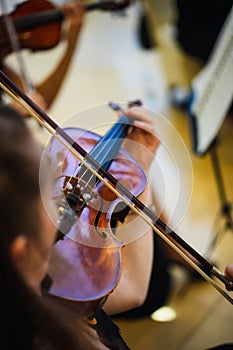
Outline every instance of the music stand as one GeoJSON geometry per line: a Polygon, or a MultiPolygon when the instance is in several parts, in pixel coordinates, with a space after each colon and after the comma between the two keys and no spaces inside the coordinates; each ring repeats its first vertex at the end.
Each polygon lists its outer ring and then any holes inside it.
{"type": "Polygon", "coordinates": [[[217,152],[217,147],[219,140],[219,134],[233,99],[233,12],[233,6],[224,24],[208,61],[205,67],[194,79],[192,83],[192,89],[190,101],[188,109],[188,113],[190,117],[191,125],[192,143],[193,152],[197,155],[202,156],[209,152],[210,156],[217,185],[221,206],[220,212],[225,221],[223,229],[216,232],[207,250],[209,252],[215,245],[220,235],[229,230],[233,231],[232,205],[227,199],[222,174],[220,167],[220,163],[217,152]]]}

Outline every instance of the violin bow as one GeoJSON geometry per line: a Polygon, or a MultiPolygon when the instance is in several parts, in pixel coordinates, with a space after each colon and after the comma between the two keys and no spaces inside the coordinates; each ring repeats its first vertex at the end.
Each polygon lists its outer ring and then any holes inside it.
{"type": "Polygon", "coordinates": [[[156,233],[210,284],[228,301],[233,305],[233,298],[210,276],[214,276],[219,281],[223,283],[228,291],[233,290],[233,282],[195,250],[160,219],[147,207],[138,199],[114,177],[99,164],[76,142],[51,118],[38,106],[18,87],[0,70],[0,87],[12,98],[28,111],[29,114],[36,120],[51,134],[57,139],[88,169],[98,178],[129,207],[149,225],[155,233],[156,233]],[[179,246],[186,250],[189,254],[201,264],[201,266],[197,265],[192,259],[179,248],[179,246]]]}

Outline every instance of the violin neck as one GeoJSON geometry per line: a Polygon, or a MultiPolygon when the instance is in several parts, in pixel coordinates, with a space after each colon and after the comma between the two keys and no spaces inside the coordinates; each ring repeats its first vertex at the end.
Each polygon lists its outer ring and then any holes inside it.
{"type": "Polygon", "coordinates": [[[58,10],[48,10],[39,12],[34,14],[30,14],[19,17],[14,20],[15,26],[18,32],[27,30],[28,29],[32,29],[41,25],[50,23],[60,21],[60,22],[64,20],[64,16],[61,10],[57,9],[58,10]]]}
{"type": "Polygon", "coordinates": [[[100,140],[95,147],[91,150],[90,155],[97,160],[98,163],[106,170],[110,169],[111,164],[120,148],[124,140],[132,126],[132,120],[124,115],[113,125],[113,126],[100,140]]]}
{"type": "MultiPolygon", "coordinates": [[[[72,191],[67,191],[66,196],[67,201],[72,209],[71,211],[66,209],[64,217],[61,221],[62,229],[59,229],[58,234],[58,240],[61,237],[60,232],[67,232],[66,228],[70,229],[74,222],[81,214],[87,203],[93,195],[93,189],[100,183],[100,179],[94,175],[91,170],[87,169],[85,165],[81,165],[75,179],[75,182],[72,186],[72,191]],[[78,176],[79,181],[76,180],[78,176]],[[84,194],[84,187],[86,189],[84,194]],[[82,196],[85,194],[85,198],[82,196]]],[[[132,119],[123,115],[98,142],[88,154],[100,164],[101,168],[108,171],[120,148],[122,143],[132,127],[132,119]]],[[[72,179],[68,179],[68,183],[72,184],[72,179]]],[[[97,171],[100,170],[96,168],[97,171]]]]}
{"type": "MultiPolygon", "coordinates": [[[[132,119],[127,117],[124,114],[103,137],[99,141],[92,149],[89,154],[92,158],[96,159],[97,163],[101,165],[102,169],[108,171],[125,138],[129,132],[129,131],[132,126],[132,119]]],[[[90,170],[87,170],[85,166],[81,165],[77,176],[80,178],[84,178],[87,180],[90,178],[95,178],[95,186],[99,185],[100,179],[94,177],[90,170]]]]}

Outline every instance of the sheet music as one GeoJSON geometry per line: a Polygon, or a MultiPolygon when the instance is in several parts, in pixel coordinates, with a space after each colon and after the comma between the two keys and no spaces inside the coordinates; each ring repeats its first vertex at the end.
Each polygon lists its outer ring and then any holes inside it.
{"type": "Polygon", "coordinates": [[[218,37],[209,60],[204,68],[194,79],[192,83],[192,100],[190,104],[189,110],[193,124],[193,134],[194,152],[200,154],[204,154],[208,149],[220,130],[232,101],[233,97],[233,5],[218,37]]]}

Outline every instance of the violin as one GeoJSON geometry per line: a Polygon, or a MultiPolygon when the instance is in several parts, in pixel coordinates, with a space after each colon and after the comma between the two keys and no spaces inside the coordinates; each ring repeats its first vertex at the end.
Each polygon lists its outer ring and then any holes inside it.
{"type": "MultiPolygon", "coordinates": [[[[64,300],[74,301],[78,295],[78,300],[85,301],[88,294],[88,300],[101,301],[109,294],[119,280],[120,266],[120,252],[124,242],[118,241],[111,227],[112,215],[115,220],[122,220],[130,209],[146,222],[151,229],[157,234],[209,283],[233,305],[233,299],[217,282],[223,283],[228,290],[233,290],[233,282],[195,250],[160,219],[155,215],[153,211],[141,202],[137,197],[144,187],[136,185],[129,189],[119,180],[122,176],[115,173],[113,156],[122,158],[120,148],[121,143],[118,138],[127,134],[131,125],[130,120],[124,120],[117,124],[101,139],[96,135],[83,130],[63,129],[43,111],[0,70],[0,87],[13,98],[28,110],[32,117],[38,121],[54,136],[51,143],[55,143],[59,151],[54,153],[54,158],[56,162],[61,158],[57,157],[62,155],[61,175],[57,177],[53,193],[54,199],[60,197],[61,217],[61,232],[55,244],[54,255],[54,266],[50,267],[49,274],[57,280],[51,288],[51,294],[64,300]],[[113,148],[104,160],[99,158],[103,145],[111,139],[119,145],[113,148]],[[70,268],[74,278],[81,275],[84,286],[80,280],[69,283],[70,279],[63,283],[63,279],[69,272],[70,268]],[[107,203],[110,198],[116,200],[116,204],[105,205],[104,201],[100,198],[105,191],[106,187],[111,191],[103,196],[107,203]],[[78,265],[82,261],[83,276],[77,265],[73,265],[73,258],[78,265]],[[91,149],[84,149],[79,143],[83,142],[84,147],[89,147],[87,140],[91,140],[91,149]],[[94,236],[94,241],[90,242],[85,235],[88,231],[90,237],[94,236]],[[94,277],[93,268],[98,269],[98,278],[94,277]],[[83,217],[84,227],[82,232],[82,226],[81,217],[83,217]],[[93,209],[88,208],[88,204],[93,204],[93,209]],[[80,235],[78,238],[76,229],[80,230],[80,235]],[[111,136],[118,133],[116,140],[111,136]],[[89,279],[87,286],[85,285],[87,276],[89,279]],[[182,251],[181,246],[188,254],[182,251]],[[62,274],[57,270],[62,269],[62,274]],[[122,122],[128,126],[122,126],[122,122]],[[120,204],[117,210],[113,210],[120,204]],[[117,213],[115,219],[113,213],[117,213]],[[73,156],[79,159],[74,160],[73,156]]],[[[132,171],[137,173],[143,184],[143,172],[136,164],[132,171]]]]}
{"type": "MultiPolygon", "coordinates": [[[[28,48],[33,51],[40,50],[45,50],[53,47],[58,44],[61,34],[61,23],[63,19],[62,12],[59,11],[60,16],[58,18],[58,11],[55,10],[55,6],[48,1],[44,0],[38,0],[34,1],[30,0],[17,6],[16,10],[10,15],[15,27],[17,33],[21,48],[28,48]],[[56,11],[56,16],[47,15],[52,12],[56,11]]],[[[9,35],[6,31],[4,20],[4,16],[2,16],[0,20],[0,46],[1,58],[7,55],[13,50],[10,44],[9,35]]]]}
{"type": "MultiPolygon", "coordinates": [[[[17,33],[21,48],[27,48],[34,52],[40,50],[47,50],[52,48],[60,42],[62,23],[65,18],[63,11],[55,6],[47,0],[29,0],[17,6],[16,10],[10,15],[15,27],[17,33]]],[[[129,5],[129,1],[125,0],[117,1],[102,1],[95,3],[91,3],[85,6],[85,11],[87,12],[95,10],[112,11],[118,11],[122,10],[129,5]]],[[[0,57],[1,59],[10,53],[12,50],[4,22],[4,15],[0,19],[0,57]]]]}
{"type": "MultiPolygon", "coordinates": [[[[123,222],[130,209],[104,184],[55,138],[52,138],[45,152],[46,157],[49,156],[56,168],[56,164],[63,164],[55,179],[52,198],[59,206],[59,230],[56,244],[53,249],[48,272],[53,281],[49,292],[54,295],[79,301],[100,299],[113,290],[118,281],[120,274],[121,249],[125,243],[118,240],[114,234],[114,228],[118,221],[123,222]],[[84,269],[76,268],[83,265],[84,269]]],[[[135,196],[139,196],[144,190],[146,185],[146,178],[144,172],[134,158],[120,147],[132,126],[132,121],[124,115],[110,129],[103,137],[92,132],[76,128],[68,128],[64,129],[67,134],[87,151],[101,166],[129,189],[135,196]]]]}
{"type": "MultiPolygon", "coordinates": [[[[61,8],[56,7],[47,0],[30,0],[18,5],[15,11],[9,15],[3,15],[0,19],[0,65],[6,56],[12,52],[15,53],[20,70],[21,81],[16,83],[24,88],[27,93],[37,90],[43,96],[48,109],[55,99],[70,65],[76,46],[81,24],[71,29],[68,34],[66,50],[57,65],[48,78],[47,78],[35,88],[22,55],[22,49],[25,48],[34,52],[40,50],[48,50],[54,47],[60,42],[62,35],[62,24],[65,19],[65,16],[61,8]]],[[[113,12],[121,11],[129,5],[129,0],[109,0],[90,3],[86,5],[84,10],[87,12],[95,10],[100,10],[113,12]]],[[[2,10],[4,10],[4,3],[8,0],[1,0],[2,10]]]]}

